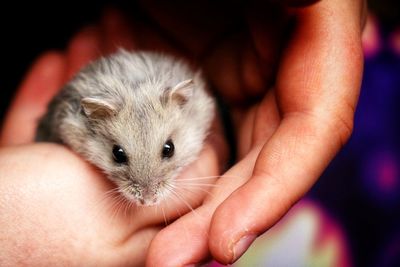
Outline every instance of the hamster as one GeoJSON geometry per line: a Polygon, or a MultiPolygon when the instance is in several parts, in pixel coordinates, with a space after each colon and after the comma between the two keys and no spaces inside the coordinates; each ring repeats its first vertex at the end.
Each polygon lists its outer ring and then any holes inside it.
{"type": "Polygon", "coordinates": [[[208,132],[215,113],[215,100],[207,92],[206,84],[200,71],[193,71],[187,63],[174,57],[153,52],[129,52],[122,49],[110,56],[101,58],[87,65],[69,82],[61,90],[49,104],[47,113],[40,119],[36,134],[36,141],[47,141],[65,144],[88,161],[100,168],[126,198],[139,204],[148,206],[157,204],[168,196],[171,185],[182,169],[197,158],[208,132]]]}

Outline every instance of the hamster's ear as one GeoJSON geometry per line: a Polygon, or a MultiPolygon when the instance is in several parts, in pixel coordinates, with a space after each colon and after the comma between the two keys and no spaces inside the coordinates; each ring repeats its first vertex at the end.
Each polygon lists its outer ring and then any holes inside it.
{"type": "Polygon", "coordinates": [[[84,112],[87,117],[94,119],[99,119],[115,115],[117,112],[117,106],[114,104],[106,100],[97,98],[90,97],[86,97],[81,100],[81,105],[84,112]]]}
{"type": "Polygon", "coordinates": [[[182,105],[186,103],[190,98],[193,94],[194,87],[194,83],[192,79],[188,79],[179,83],[175,86],[169,91],[169,99],[176,102],[180,105],[182,105]]]}

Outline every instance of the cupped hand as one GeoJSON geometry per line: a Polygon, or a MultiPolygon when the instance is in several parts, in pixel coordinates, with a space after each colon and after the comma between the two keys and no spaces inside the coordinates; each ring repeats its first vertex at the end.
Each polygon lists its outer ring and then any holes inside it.
{"type": "MultiPolygon", "coordinates": [[[[163,36],[167,41],[157,43],[160,49],[179,52],[189,57],[202,66],[218,92],[230,105],[235,124],[238,154],[238,162],[218,180],[214,189],[195,213],[186,214],[157,234],[151,244],[148,257],[148,266],[179,266],[201,263],[212,257],[225,264],[234,262],[243,254],[254,239],[275,224],[312,186],[335,155],[346,142],[352,131],[354,113],[360,89],[363,61],[361,45],[361,35],[366,13],[365,1],[330,0],[312,1],[287,1],[282,4],[275,1],[260,3],[256,1],[251,4],[226,7],[226,3],[209,5],[203,1],[196,1],[190,5],[179,4],[179,9],[170,2],[161,8],[151,1],[142,1],[142,5],[158,28],[152,33],[143,36],[163,36]]],[[[143,46],[150,45],[143,41],[143,46]]]]}
{"type": "MultiPolygon", "coordinates": [[[[128,37],[133,36],[135,48],[155,49],[179,54],[202,66],[215,88],[230,105],[235,124],[238,155],[238,162],[220,178],[202,205],[193,212],[186,214],[160,231],[156,228],[147,258],[147,266],[177,266],[200,263],[212,256],[222,263],[232,263],[243,253],[254,239],[273,225],[312,186],[326,166],[349,137],[352,129],[354,111],[359,93],[362,68],[362,56],[360,39],[365,13],[365,2],[361,0],[353,1],[342,0],[298,1],[286,0],[284,4],[269,3],[233,4],[233,11],[228,10],[224,1],[210,5],[202,1],[192,1],[189,6],[182,3],[169,3],[161,7],[149,1],[142,1],[141,6],[147,14],[147,19],[133,17],[133,35],[126,34],[124,25],[116,23],[109,24],[110,33],[119,36],[120,43],[131,44],[128,37]]],[[[33,129],[22,125],[34,125],[50,96],[44,96],[40,105],[41,94],[34,90],[21,90],[7,118],[1,139],[3,143],[28,143],[33,135],[33,129]]],[[[210,161],[199,165],[200,170],[207,166],[211,171],[207,175],[217,174],[218,158],[222,158],[221,135],[212,135],[204,150],[211,153],[210,161]]],[[[68,66],[93,58],[90,53],[76,52],[75,60],[68,56],[68,66]]],[[[48,91],[53,93],[56,87],[47,82],[49,86],[48,91]]],[[[106,47],[113,47],[115,43],[106,42],[106,47]]],[[[74,73],[77,68],[70,68],[69,74],[74,73]]]]}
{"type": "Polygon", "coordinates": [[[179,179],[182,187],[160,205],[153,207],[137,207],[117,194],[114,186],[96,169],[64,146],[53,144],[32,144],[38,120],[44,113],[48,102],[71,76],[89,61],[112,52],[118,47],[135,50],[136,45],[128,31],[127,24],[119,13],[111,10],[105,14],[101,24],[83,30],[72,39],[66,52],[48,52],[35,62],[20,87],[5,119],[0,135],[0,248],[0,266],[28,265],[33,266],[143,266],[150,242],[163,226],[200,205],[214,179],[193,179],[199,177],[218,175],[226,153],[226,149],[217,120],[197,161],[184,170],[179,179]]]}

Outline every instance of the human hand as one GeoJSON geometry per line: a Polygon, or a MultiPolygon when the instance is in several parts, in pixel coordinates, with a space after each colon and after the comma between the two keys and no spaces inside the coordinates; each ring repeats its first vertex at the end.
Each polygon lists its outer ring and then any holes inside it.
{"type": "Polygon", "coordinates": [[[189,180],[194,177],[220,174],[219,166],[227,152],[216,121],[198,160],[187,168],[178,179],[182,182],[181,189],[176,192],[179,197],[168,199],[157,207],[135,207],[130,203],[124,203],[123,198],[116,193],[115,188],[99,171],[63,146],[54,144],[32,144],[38,120],[45,111],[47,103],[68,79],[82,66],[98,56],[110,53],[118,46],[134,50],[135,44],[124,28],[126,24],[119,14],[111,11],[105,15],[100,26],[95,26],[85,29],[72,39],[66,52],[50,52],[44,55],[34,64],[17,93],[16,97],[7,114],[0,136],[0,213],[0,266],[30,265],[34,266],[50,266],[54,265],[77,266],[143,266],[150,241],[162,226],[199,205],[202,201],[213,179],[189,180]]]}
{"type": "MultiPolygon", "coordinates": [[[[215,19],[211,14],[223,14],[228,17],[244,17],[240,9],[230,14],[225,6],[212,6],[190,3],[196,8],[178,9],[171,2],[158,10],[154,3],[147,1],[142,4],[161,28],[160,36],[172,36],[175,44],[179,44],[179,50],[201,64],[220,94],[231,103],[237,134],[237,146],[240,160],[217,181],[217,185],[196,213],[187,214],[159,232],[151,243],[148,258],[148,266],[180,266],[204,262],[211,256],[223,263],[231,263],[241,256],[254,239],[275,224],[288,210],[297,201],[309,190],[334,156],[347,141],[352,131],[354,113],[359,93],[363,63],[360,39],[366,13],[365,1],[330,0],[312,1],[288,1],[286,5],[303,2],[303,7],[292,7],[269,4],[246,6],[244,27],[250,32],[233,32],[233,29],[242,29],[236,24],[230,33],[223,27],[230,24],[219,16],[215,19]],[[295,20],[289,36],[283,26],[290,18],[295,20]],[[213,26],[198,32],[196,26],[203,26],[201,19],[213,26]],[[247,107],[242,105],[256,98],[261,100],[247,107]],[[284,47],[279,54],[279,45],[284,47]],[[266,91],[274,83],[273,89],[266,91]]],[[[167,42],[163,49],[171,50],[174,46],[167,42]]]]}

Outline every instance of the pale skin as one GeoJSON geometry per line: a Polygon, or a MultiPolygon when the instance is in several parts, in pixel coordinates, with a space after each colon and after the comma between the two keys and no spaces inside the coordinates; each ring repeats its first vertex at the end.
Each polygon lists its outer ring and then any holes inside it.
{"type": "MultiPolygon", "coordinates": [[[[117,44],[130,48],[152,47],[196,59],[207,44],[207,35],[197,42],[193,40],[197,34],[184,34],[197,30],[183,27],[176,33],[174,25],[182,19],[178,16],[163,17],[152,9],[152,4],[146,4],[147,11],[166,28],[156,30],[134,22],[132,32],[118,13],[112,12],[106,14],[101,24],[84,30],[72,39],[66,52],[52,52],[42,56],[33,66],[19,89],[6,117],[1,133],[0,166],[0,204],[2,212],[0,219],[0,263],[12,265],[16,262],[36,265],[56,262],[68,265],[140,266],[146,261],[147,266],[181,266],[200,263],[212,257],[223,263],[231,263],[239,257],[255,237],[266,231],[280,219],[294,203],[310,189],[330,161],[348,139],[352,130],[354,113],[359,93],[362,69],[361,34],[365,16],[365,1],[323,0],[303,7],[282,9],[285,18],[293,16],[297,18],[291,37],[287,40],[280,58],[276,54],[279,32],[274,31],[280,23],[265,20],[263,16],[248,16],[250,50],[246,45],[235,47],[235,40],[220,40],[201,62],[217,89],[231,105],[237,132],[236,138],[239,157],[236,164],[220,177],[211,192],[190,200],[192,206],[200,205],[202,196],[204,201],[195,211],[182,216],[167,227],[163,227],[163,215],[155,210],[131,209],[127,217],[123,212],[115,214],[110,207],[112,200],[103,196],[114,187],[100,173],[69,150],[58,145],[32,144],[36,120],[44,111],[47,102],[67,79],[89,60],[112,51],[117,44]],[[161,30],[169,32],[186,47],[185,54],[162,37],[161,30]],[[267,67],[277,65],[274,89],[268,90],[274,72],[267,67]],[[241,56],[237,63],[242,68],[231,68],[232,62],[220,59],[237,58],[238,52],[241,56]],[[259,99],[256,103],[244,108],[242,104],[246,98],[259,99]],[[218,69],[213,68],[217,62],[221,63],[218,69]],[[227,72],[221,75],[221,69],[227,72]]],[[[182,178],[220,174],[219,166],[227,154],[220,132],[215,127],[199,159],[183,174],[182,178]]],[[[189,210],[186,206],[175,201],[170,204],[166,215],[169,219],[178,216],[177,208],[189,210]]]]}

